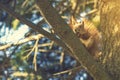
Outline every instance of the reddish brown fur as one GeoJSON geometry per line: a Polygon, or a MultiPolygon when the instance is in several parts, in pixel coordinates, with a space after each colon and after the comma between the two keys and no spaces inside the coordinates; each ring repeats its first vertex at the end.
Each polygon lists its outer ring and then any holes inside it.
{"type": "Polygon", "coordinates": [[[101,37],[100,33],[97,29],[92,23],[85,19],[84,19],[82,23],[81,21],[81,23],[76,21],[75,18],[71,17],[70,22],[69,24],[72,29],[78,37],[79,39],[80,37],[80,40],[84,45],[87,49],[90,54],[96,59],[97,58],[101,55],[101,37]]]}

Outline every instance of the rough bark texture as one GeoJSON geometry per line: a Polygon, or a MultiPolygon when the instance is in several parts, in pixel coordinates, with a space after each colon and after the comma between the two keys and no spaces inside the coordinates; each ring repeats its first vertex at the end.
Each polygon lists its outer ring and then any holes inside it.
{"type": "Polygon", "coordinates": [[[106,70],[110,75],[111,76],[112,76],[114,80],[120,80],[120,4],[119,6],[120,0],[101,0],[100,5],[101,5],[100,9],[101,23],[100,30],[102,31],[103,47],[103,54],[101,60],[102,58],[102,63],[104,66],[104,67],[106,70]]]}

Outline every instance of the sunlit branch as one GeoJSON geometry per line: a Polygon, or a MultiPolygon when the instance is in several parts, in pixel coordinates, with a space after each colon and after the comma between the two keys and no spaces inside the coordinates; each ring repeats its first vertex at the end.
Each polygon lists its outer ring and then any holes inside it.
{"type": "Polygon", "coordinates": [[[54,76],[67,73],[72,74],[73,71],[76,71],[74,72],[79,71],[85,69],[81,66],[79,66],[68,70],[63,71],[53,74],[54,76]]]}
{"type": "Polygon", "coordinates": [[[36,35],[32,36],[31,36],[24,39],[20,40],[16,43],[8,44],[1,46],[0,45],[0,50],[6,49],[12,46],[14,46],[22,44],[32,40],[36,40],[38,38],[45,37],[41,34],[36,35]]]}

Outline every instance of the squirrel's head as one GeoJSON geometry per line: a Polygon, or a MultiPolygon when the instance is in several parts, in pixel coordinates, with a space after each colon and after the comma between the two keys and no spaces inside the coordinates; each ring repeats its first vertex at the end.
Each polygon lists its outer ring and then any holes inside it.
{"type": "Polygon", "coordinates": [[[70,19],[70,23],[69,24],[72,29],[76,35],[80,38],[85,39],[83,40],[87,40],[90,36],[89,32],[85,29],[84,20],[80,22],[76,22],[78,21],[72,16],[70,19]]]}
{"type": "Polygon", "coordinates": [[[70,23],[69,24],[72,29],[75,33],[78,33],[82,35],[83,34],[85,34],[86,30],[85,32],[84,25],[84,21],[78,22],[77,21],[73,16],[70,18],[70,23]]]}

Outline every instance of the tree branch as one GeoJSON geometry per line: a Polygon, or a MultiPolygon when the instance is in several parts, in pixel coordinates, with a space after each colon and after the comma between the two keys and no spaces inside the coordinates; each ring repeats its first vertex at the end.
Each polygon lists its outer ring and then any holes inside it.
{"type": "Polygon", "coordinates": [[[70,48],[72,52],[76,57],[77,60],[84,66],[85,66],[86,70],[93,76],[95,80],[111,80],[107,73],[103,70],[102,66],[94,60],[93,59],[93,58],[84,47],[80,41],[70,28],[61,17],[56,10],[52,7],[48,1],[49,0],[37,0],[37,2],[36,2],[39,8],[42,15],[48,24],[52,26],[55,32],[65,43],[70,48]]]}
{"type": "Polygon", "coordinates": [[[32,40],[36,40],[38,38],[45,37],[41,34],[39,34],[37,35],[28,37],[17,42],[17,43],[2,45],[4,46],[0,46],[0,50],[2,50],[10,47],[13,46],[19,45],[32,40]]]}

